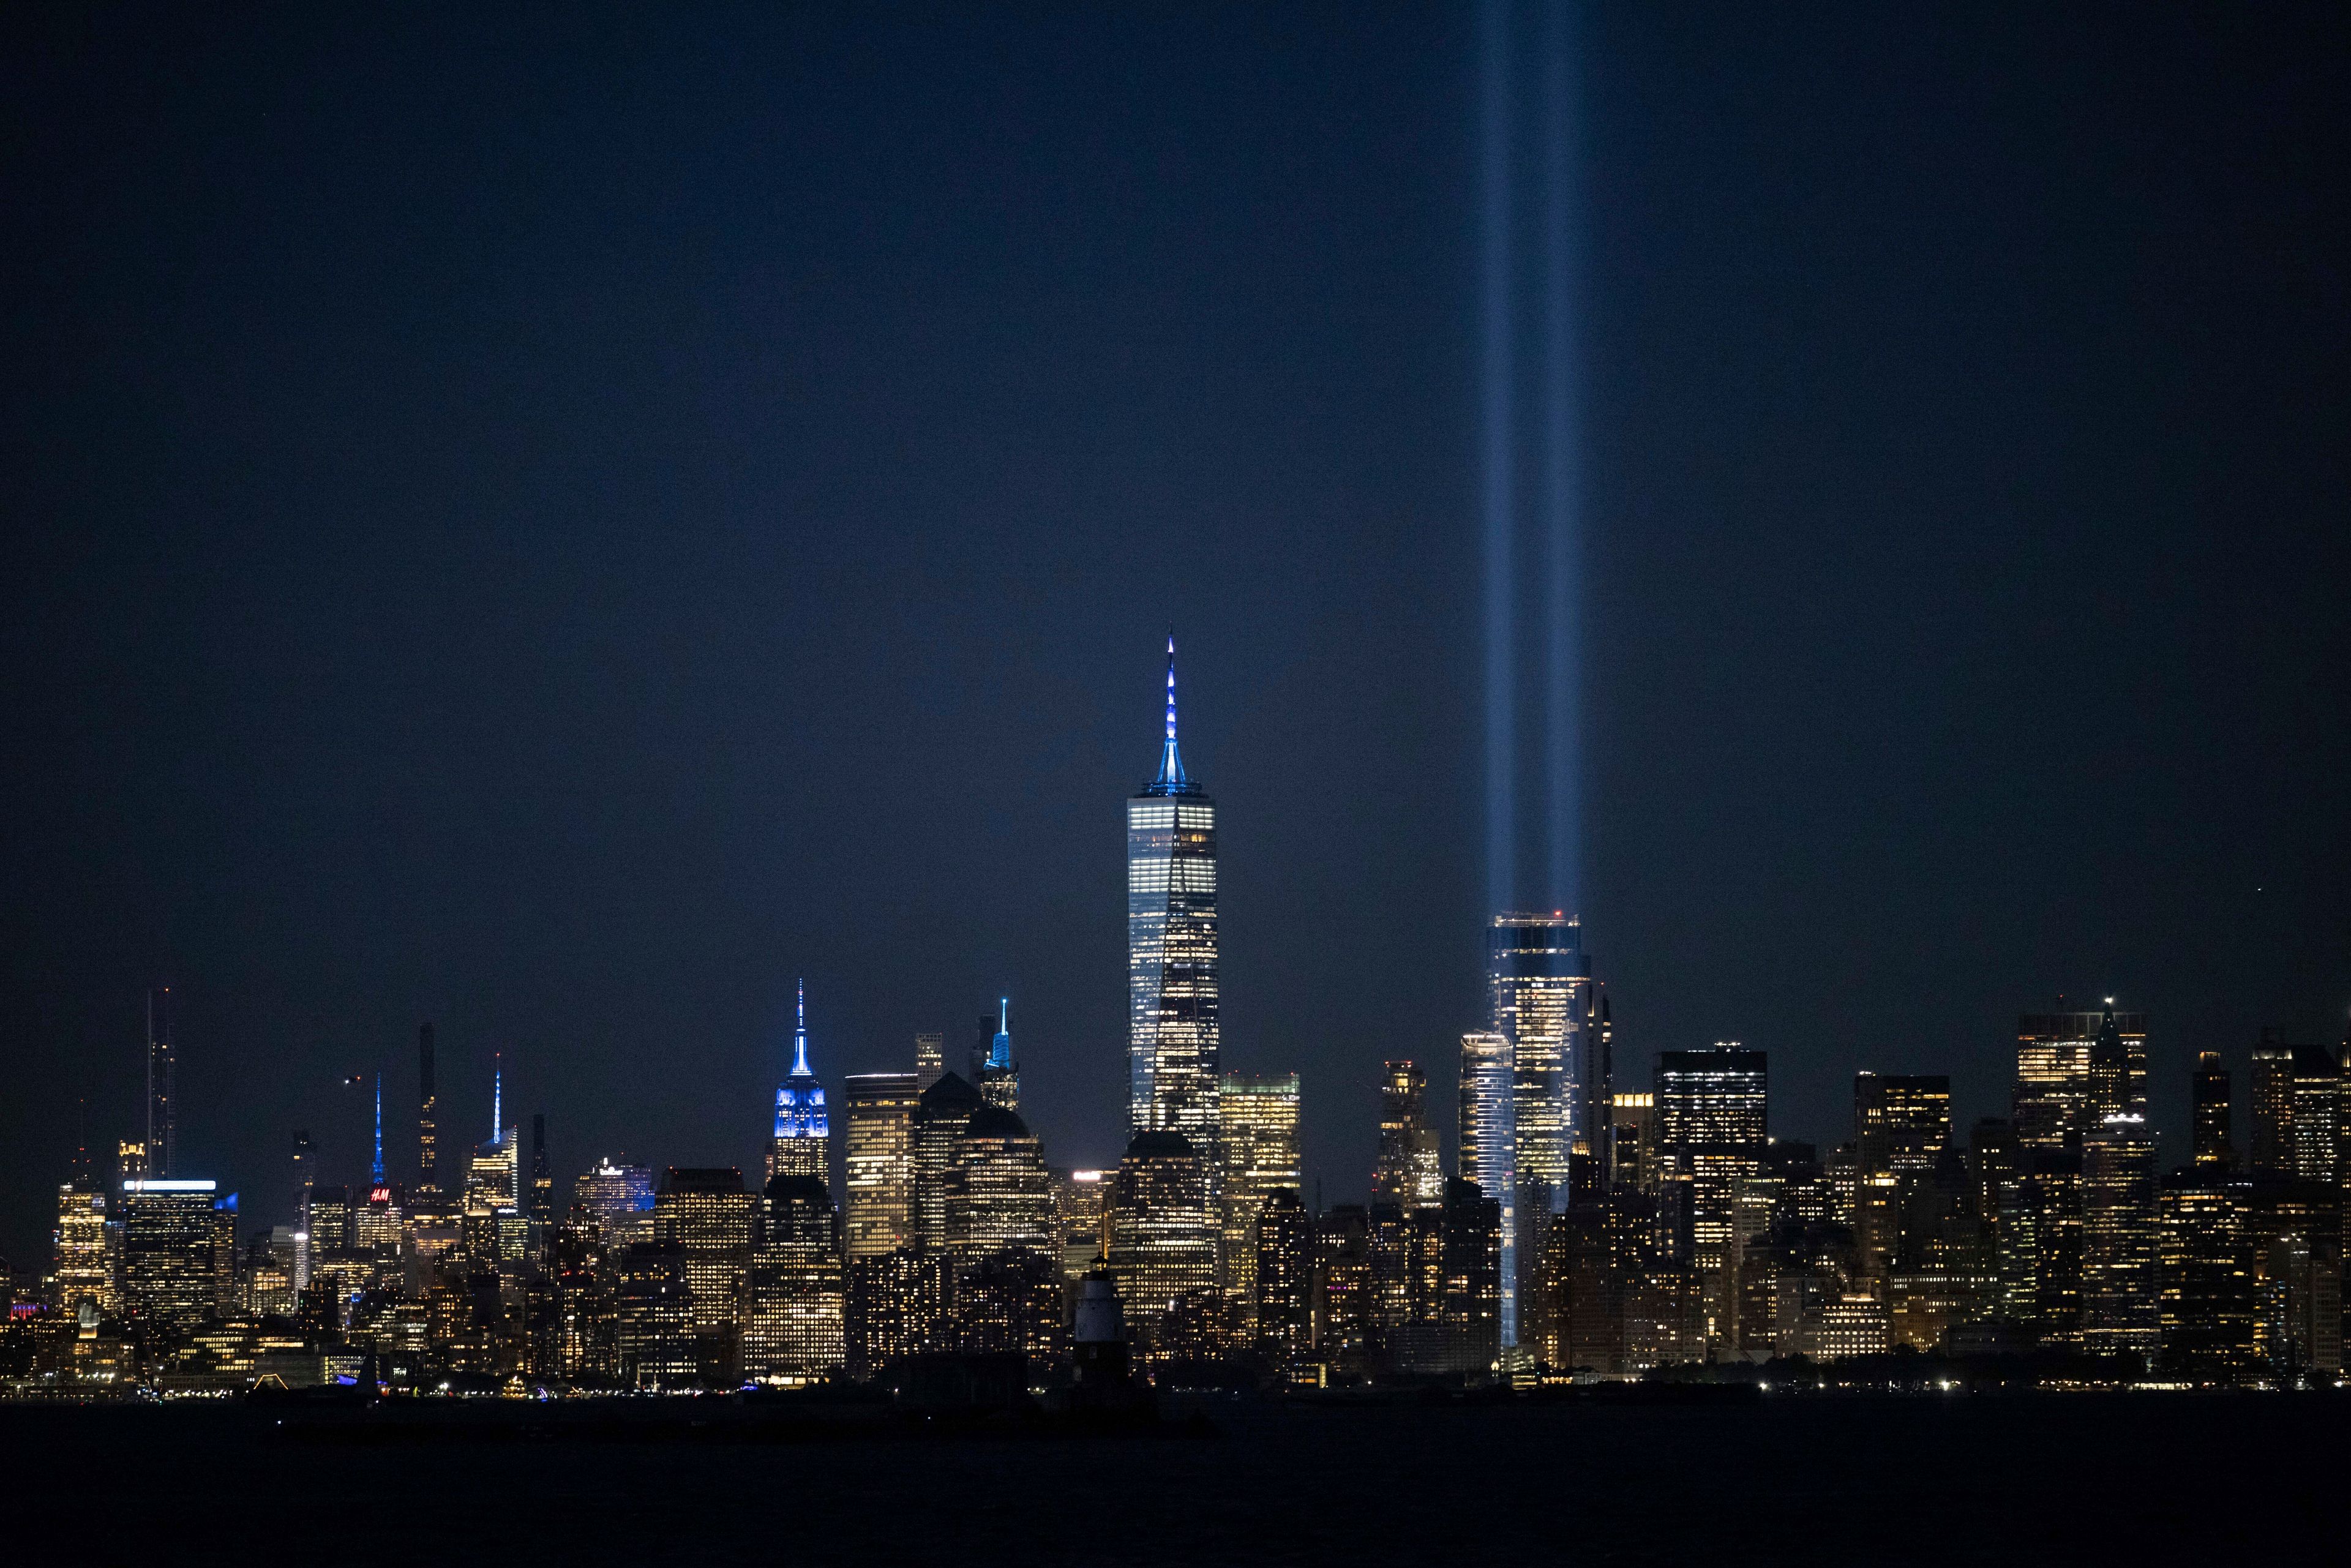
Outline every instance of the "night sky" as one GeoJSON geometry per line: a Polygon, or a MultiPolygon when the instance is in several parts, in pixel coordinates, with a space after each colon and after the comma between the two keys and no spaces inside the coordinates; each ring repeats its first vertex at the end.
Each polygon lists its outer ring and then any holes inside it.
{"type": "MultiPolygon", "coordinates": [[[[942,1029],[957,1061],[981,1010],[1008,993],[1029,1115],[1057,1166],[1109,1163],[1124,1140],[1123,800],[1155,765],[1161,638],[1180,638],[1186,758],[1220,803],[1226,1066],[1304,1073],[1307,1168],[1334,1203],[1366,1191],[1382,1057],[1429,1058],[1449,1108],[1455,1040],[1479,1019],[1482,868],[1475,21],[1460,7],[1031,13],[283,7],[12,8],[0,40],[0,1253],[37,1267],[84,1098],[94,1145],[139,1125],[142,988],[182,994],[182,1168],[243,1189],[249,1228],[287,1217],[289,1132],[312,1132],[329,1181],[364,1176],[367,1104],[344,1074],[384,1070],[397,1176],[410,1171],[414,1025],[437,1022],[447,1145],[487,1135],[491,1052],[505,1051],[510,1111],[546,1111],[560,1176],[597,1156],[756,1166],[801,976],[820,1074],[908,1066],[915,1030],[942,1029]]],[[[2188,1059],[2271,1025],[2334,1042],[2351,1006],[2346,526],[2350,68],[2339,6],[1807,10],[1603,6],[1583,25],[1586,932],[1635,1082],[1652,1051],[1734,1038],[1771,1052],[1775,1133],[1841,1141],[1855,1069],[1952,1071],[1963,1118],[2004,1108],[2016,1012],[2112,993],[2150,1013],[2158,1119],[2180,1147],[2188,1059]]]]}

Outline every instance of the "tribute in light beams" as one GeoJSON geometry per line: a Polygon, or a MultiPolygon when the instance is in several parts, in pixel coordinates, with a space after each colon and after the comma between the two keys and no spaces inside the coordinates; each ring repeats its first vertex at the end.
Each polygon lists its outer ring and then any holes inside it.
{"type": "Polygon", "coordinates": [[[1487,863],[1489,908],[1497,912],[1512,906],[1516,852],[1512,539],[1515,463],[1512,420],[1510,77],[1510,8],[1506,0],[1485,0],[1480,10],[1482,172],[1483,484],[1486,641],[1487,863]]]}
{"type": "Polygon", "coordinates": [[[1546,751],[1549,897],[1555,907],[1573,912],[1581,908],[1580,696],[1580,434],[1574,368],[1577,346],[1573,291],[1573,259],[1576,247],[1573,18],[1568,0],[1552,0],[1544,26],[1544,267],[1543,476],[1541,499],[1547,542],[1546,751]]]}
{"type": "Polygon", "coordinates": [[[1581,463],[1579,380],[1576,29],[1572,0],[1552,0],[1541,7],[1540,47],[1523,110],[1515,87],[1523,67],[1516,44],[1524,7],[1509,0],[1484,0],[1479,12],[1480,127],[1481,514],[1485,575],[1486,849],[1489,909],[1499,914],[1526,904],[1574,912],[1582,904],[1581,463]],[[1522,509],[1541,527],[1540,582],[1520,583],[1517,575],[1522,509]],[[1522,706],[1541,744],[1521,755],[1519,729],[1522,706]],[[1540,196],[1517,191],[1521,161],[1531,176],[1540,170],[1540,196]],[[1518,308],[1519,289],[1540,286],[1541,309],[1518,308]],[[1537,335],[1532,354],[1516,349],[1521,328],[1537,335]],[[1534,156],[1514,156],[1518,138],[1533,136],[1534,156]],[[1520,661],[1541,673],[1520,685],[1520,661]],[[1531,802],[1540,801],[1520,820],[1522,784],[1531,802]],[[1518,243],[1522,223],[1533,244],[1518,243]]]}

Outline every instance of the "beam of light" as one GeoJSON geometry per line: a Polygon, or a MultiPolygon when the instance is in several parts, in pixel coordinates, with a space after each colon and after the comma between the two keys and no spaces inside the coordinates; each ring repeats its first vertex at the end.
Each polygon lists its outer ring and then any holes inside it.
{"type": "Polygon", "coordinates": [[[1574,364],[1578,343],[1573,293],[1577,238],[1573,0],[1551,0],[1544,27],[1544,321],[1542,508],[1546,526],[1548,614],[1546,657],[1549,903],[1571,913],[1581,908],[1580,679],[1581,429],[1574,364]]]}
{"type": "Polygon", "coordinates": [[[1483,493],[1486,639],[1486,838],[1489,908],[1498,913],[1512,905],[1515,833],[1511,547],[1513,492],[1510,208],[1509,6],[1506,0],[1482,0],[1479,17],[1481,82],[1483,493]]]}

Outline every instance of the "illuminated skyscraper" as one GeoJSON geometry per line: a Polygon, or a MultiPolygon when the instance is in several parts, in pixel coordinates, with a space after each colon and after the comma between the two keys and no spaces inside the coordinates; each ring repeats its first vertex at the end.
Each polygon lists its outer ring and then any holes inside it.
{"type": "Polygon", "coordinates": [[[546,1121],[544,1113],[533,1113],[532,1165],[529,1192],[525,1207],[527,1216],[533,1224],[544,1227],[551,1225],[555,1218],[552,1175],[546,1145],[546,1121]]]}
{"type": "Polygon", "coordinates": [[[914,1118],[918,1101],[918,1072],[853,1074],[843,1081],[845,1128],[845,1255],[850,1260],[883,1256],[913,1241],[914,1174],[914,1118]]]}
{"type": "Polygon", "coordinates": [[[1058,1268],[1059,1246],[1052,1188],[1039,1141],[1014,1112],[985,1103],[973,1111],[961,1128],[960,1145],[942,1176],[946,1250],[958,1270],[969,1268],[983,1257],[1014,1248],[1035,1251],[1058,1268]]]}
{"type": "Polygon", "coordinates": [[[1761,1173],[1767,1134],[1768,1080],[1765,1052],[1744,1050],[1733,1041],[1705,1050],[1659,1052],[1655,1081],[1662,1182],[1687,1184],[1691,1259],[1703,1282],[1708,1343],[1725,1344],[1736,1342],[1737,1268],[1744,1236],[1739,1234],[1742,1203],[1750,1178],[1761,1173]]]}
{"type": "Polygon", "coordinates": [[[2022,1015],[2019,1019],[2017,1069],[2012,1103],[2016,1136],[2028,1151],[2062,1149],[2086,1137],[2097,1120],[2113,1109],[2145,1113],[2146,1035],[2144,1014],[2114,1012],[2110,1002],[2104,1012],[2082,1011],[2022,1015]]]}
{"type": "Polygon", "coordinates": [[[622,1382],[643,1390],[691,1387],[700,1375],[692,1299],[684,1250],[673,1242],[642,1242],[619,1249],[614,1261],[615,1355],[622,1382]]]}
{"type": "Polygon", "coordinates": [[[1435,1370],[1476,1375],[1492,1368],[1509,1343],[1501,1316],[1509,1304],[1509,1265],[1502,1252],[1509,1231],[1499,1205],[1479,1186],[1464,1179],[1448,1183],[1442,1215],[1441,1275],[1437,1304],[1441,1364],[1435,1370]]]}
{"type": "Polygon", "coordinates": [[[915,1061],[916,1093],[928,1089],[944,1073],[944,1034],[935,1032],[922,1032],[915,1035],[915,1061]]]}
{"type": "Polygon", "coordinates": [[[419,1029],[419,1101],[417,1123],[418,1141],[418,1193],[421,1199],[438,1197],[436,1144],[435,1036],[434,1024],[425,1021],[419,1029]]]}
{"type": "Polygon", "coordinates": [[[1096,1169],[1064,1172],[1056,1180],[1056,1195],[1061,1239],[1061,1254],[1063,1278],[1074,1285],[1104,1250],[1103,1226],[1113,1186],[1110,1173],[1096,1169]]]}
{"type": "Polygon", "coordinates": [[[234,1194],[224,1198],[212,1180],[150,1178],[122,1183],[122,1303],[132,1312],[175,1333],[189,1333],[219,1311],[225,1294],[219,1218],[225,1212],[234,1220],[234,1194]]]}
{"type": "Polygon", "coordinates": [[[616,1256],[620,1248],[653,1239],[654,1190],[652,1172],[647,1166],[622,1165],[608,1155],[574,1180],[573,1203],[595,1219],[602,1246],[616,1256]]]}
{"type": "Polygon", "coordinates": [[[1005,1110],[1019,1112],[1019,1076],[1008,1030],[1008,998],[1001,998],[998,1014],[980,1020],[981,1048],[975,1052],[975,1082],[984,1100],[1005,1110]]]}
{"type": "Polygon", "coordinates": [[[2158,1194],[2154,1143],[2142,1116],[2120,1112],[2107,1113],[2085,1142],[2084,1155],[2083,1301],[2084,1347],[2093,1353],[2153,1355],[2160,1335],[2160,1282],[2158,1269],[2158,1194]]]}
{"type": "Polygon", "coordinates": [[[1859,1283],[1883,1299],[1898,1239],[1901,1182],[1934,1169],[1951,1135],[1949,1079],[1945,1075],[1893,1075],[1865,1071],[1855,1076],[1856,1195],[1854,1223],[1859,1283]]]}
{"type": "Polygon", "coordinates": [[[168,1178],[175,1174],[176,1137],[176,1052],[172,991],[167,987],[149,990],[147,1025],[147,1119],[145,1145],[150,1176],[168,1178]]]}
{"type": "Polygon", "coordinates": [[[2340,1070],[2331,1052],[2320,1045],[2290,1043],[2274,1029],[2263,1028],[2251,1056],[2252,1167],[2255,1176],[2333,1184],[2340,1172],[2340,1070]]]}
{"type": "Polygon", "coordinates": [[[2245,1375],[2253,1364],[2254,1289],[2242,1187],[2207,1166],[2173,1173],[2159,1193],[2158,1227],[2158,1329],[2164,1369],[2172,1375],[2225,1384],[2245,1375]]]}
{"type": "Polygon", "coordinates": [[[1591,983],[1575,918],[1557,914],[1498,914],[1489,925],[1488,946],[1489,1029],[1510,1041],[1512,1058],[1516,1180],[1530,1190],[1538,1183],[1550,1208],[1564,1207],[1570,1153],[1589,1146],[1589,1131],[1583,1124],[1583,1082],[1592,1068],[1585,1035],[1591,983]]]}
{"type": "Polygon", "coordinates": [[[2235,1166],[2236,1155],[2232,1142],[2231,1074],[2218,1051],[2200,1051],[2192,1077],[2192,1152],[2196,1166],[2227,1169],[2235,1166]]]}
{"type": "Polygon", "coordinates": [[[1299,1076],[1292,1073],[1269,1077],[1225,1075],[1218,1085],[1223,1169],[1220,1196],[1227,1328],[1237,1343],[1246,1345],[1256,1340],[1255,1228],[1266,1202],[1276,1191],[1299,1189],[1301,1183],[1299,1140],[1299,1076]]]}
{"type": "Polygon", "coordinates": [[[918,1096],[912,1126],[914,1165],[913,1243],[919,1250],[945,1254],[949,1239],[946,1197],[948,1176],[963,1155],[963,1131],[984,1103],[977,1090],[958,1074],[947,1071],[918,1096]]]}
{"type": "Polygon", "coordinates": [[[1115,1177],[1110,1267],[1131,1326],[1143,1343],[1155,1343],[1164,1320],[1182,1298],[1213,1296],[1216,1283],[1217,1230],[1207,1207],[1207,1184],[1203,1157],[1181,1134],[1153,1130],[1134,1134],[1115,1177]]]}
{"type": "Polygon", "coordinates": [[[751,1255],[743,1350],[744,1375],[766,1383],[795,1384],[820,1378],[845,1363],[843,1264],[839,1217],[822,1181],[804,1174],[785,1173],[770,1179],[766,1191],[763,1238],[751,1255]]]}
{"type": "Polygon", "coordinates": [[[55,1301],[59,1310],[71,1312],[84,1301],[94,1302],[102,1313],[112,1313],[116,1305],[108,1244],[108,1206],[105,1189],[96,1176],[83,1176],[60,1186],[54,1244],[55,1301]]]}
{"type": "Polygon", "coordinates": [[[1294,1189],[1269,1194],[1253,1230],[1251,1281],[1255,1294],[1250,1317],[1257,1349],[1284,1379],[1306,1381],[1312,1359],[1314,1227],[1294,1189]]]}
{"type": "Polygon", "coordinates": [[[1499,1218],[1500,1279],[1499,1329],[1502,1346],[1517,1345],[1517,1203],[1520,1186],[1516,1174],[1515,1083],[1510,1042],[1506,1035],[1489,1030],[1463,1034],[1459,1071],[1458,1160],[1460,1179],[1476,1186],[1497,1205],[1499,1218]]]}
{"type": "MultiPolygon", "coordinates": [[[[1216,816],[1213,802],[1184,769],[1177,746],[1174,643],[1169,637],[1165,733],[1159,774],[1127,803],[1129,976],[1130,983],[1130,1114],[1134,1131],[1179,1133],[1214,1165],[1218,1127],[1217,1099],[1219,1054],[1216,816]]],[[[1128,1316],[1139,1319],[1135,1302],[1127,1299],[1128,1316]]]]}
{"type": "Polygon", "coordinates": [[[772,1141],[767,1166],[768,1179],[782,1175],[803,1175],[829,1184],[830,1167],[829,1122],[824,1092],[809,1065],[805,1008],[805,982],[799,988],[793,1064],[789,1075],[777,1091],[772,1141]]]}
{"type": "Polygon", "coordinates": [[[1412,1061],[1394,1061],[1384,1063],[1379,1143],[1373,1179],[1374,1203],[1394,1204],[1399,1210],[1440,1206],[1443,1200],[1444,1179],[1438,1139],[1427,1118],[1426,1106],[1426,1073],[1412,1061]]]}
{"type": "Polygon", "coordinates": [[[747,1299],[747,1272],[754,1237],[755,1205],[735,1167],[668,1168],[655,1203],[656,1232],[661,1241],[677,1246],[682,1256],[699,1368],[705,1381],[716,1386],[732,1382],[741,1370],[741,1331],[747,1299]]]}

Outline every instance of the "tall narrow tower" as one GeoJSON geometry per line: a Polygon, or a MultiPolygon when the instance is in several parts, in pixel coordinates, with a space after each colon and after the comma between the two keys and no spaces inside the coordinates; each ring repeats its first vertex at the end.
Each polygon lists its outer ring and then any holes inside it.
{"type": "Polygon", "coordinates": [[[176,1053],[170,988],[155,988],[149,990],[147,1030],[147,1106],[146,1153],[148,1175],[167,1179],[175,1175],[176,1113],[176,1053]]]}
{"type": "Polygon", "coordinates": [[[1216,825],[1213,801],[1185,771],[1178,750],[1174,641],[1168,638],[1164,746],[1158,775],[1127,803],[1131,1121],[1135,1133],[1161,1131],[1181,1133],[1216,1169],[1219,1046],[1216,825]]]}
{"type": "Polygon", "coordinates": [[[770,1182],[779,1176],[807,1176],[829,1185],[829,1120],[824,1092],[809,1063],[805,1009],[805,985],[802,981],[799,989],[793,1064],[789,1074],[777,1091],[772,1138],[766,1179],[770,1182]]]}
{"type": "Polygon", "coordinates": [[[419,1035],[418,1186],[422,1194],[437,1196],[435,1137],[435,1036],[433,1023],[421,1024],[419,1035]]]}

